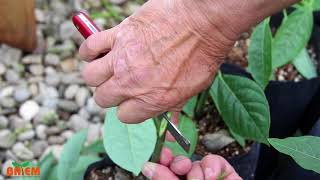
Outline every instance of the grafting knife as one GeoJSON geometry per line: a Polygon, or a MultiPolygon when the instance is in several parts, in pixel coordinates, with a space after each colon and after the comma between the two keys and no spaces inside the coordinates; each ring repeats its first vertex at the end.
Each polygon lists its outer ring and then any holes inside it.
{"type": "MultiPolygon", "coordinates": [[[[95,24],[85,13],[81,12],[77,12],[72,18],[73,23],[75,26],[85,39],[89,37],[91,35],[101,31],[95,24]]],[[[167,113],[163,113],[162,116],[168,123],[167,122],[167,126],[169,131],[183,149],[188,153],[190,148],[190,141],[184,137],[177,127],[172,123],[167,115],[167,113]]],[[[103,56],[103,54],[99,56],[99,57],[103,56]]]]}

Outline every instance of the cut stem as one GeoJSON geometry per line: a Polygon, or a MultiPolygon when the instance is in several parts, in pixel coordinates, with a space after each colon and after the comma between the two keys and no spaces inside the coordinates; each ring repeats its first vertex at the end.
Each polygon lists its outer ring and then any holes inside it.
{"type": "Polygon", "coordinates": [[[160,157],[161,153],[165,140],[166,133],[167,129],[167,125],[166,121],[161,117],[163,116],[159,116],[154,118],[154,122],[157,130],[157,141],[155,147],[154,152],[152,156],[151,161],[152,162],[158,163],[160,161],[160,157]]]}

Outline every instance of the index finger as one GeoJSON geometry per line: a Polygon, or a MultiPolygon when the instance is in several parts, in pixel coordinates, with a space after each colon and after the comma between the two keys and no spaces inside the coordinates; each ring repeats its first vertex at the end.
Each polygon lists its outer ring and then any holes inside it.
{"type": "Polygon", "coordinates": [[[79,51],[80,58],[87,61],[90,61],[96,58],[101,54],[103,54],[109,52],[112,48],[114,44],[116,37],[115,39],[116,34],[115,29],[117,28],[112,28],[107,30],[96,33],[88,37],[81,45],[79,51]]]}

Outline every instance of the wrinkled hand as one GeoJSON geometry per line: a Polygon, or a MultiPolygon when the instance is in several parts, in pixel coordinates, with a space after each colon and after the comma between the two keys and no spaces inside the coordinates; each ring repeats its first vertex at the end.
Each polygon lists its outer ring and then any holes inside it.
{"type": "Polygon", "coordinates": [[[145,163],[143,167],[142,172],[145,176],[152,180],[179,180],[178,175],[186,175],[188,180],[217,180],[219,176],[221,179],[228,180],[241,180],[242,178],[237,174],[233,168],[223,157],[216,155],[208,155],[204,157],[201,161],[196,161],[192,163],[191,160],[186,157],[182,156],[173,157],[172,153],[169,148],[164,147],[161,153],[160,164],[157,164],[149,162],[145,163]]]}
{"type": "Polygon", "coordinates": [[[221,33],[220,24],[206,18],[206,13],[201,9],[199,4],[205,1],[191,0],[152,0],[145,3],[138,12],[126,19],[116,27],[90,36],[81,46],[79,51],[81,58],[88,61],[83,71],[83,77],[89,86],[97,87],[95,91],[95,99],[98,105],[105,107],[118,106],[118,118],[127,123],[137,123],[166,111],[179,111],[189,98],[198,93],[209,86],[223,58],[234,42],[231,36],[221,33]],[[95,59],[99,54],[110,52],[102,58],[95,59]]]}

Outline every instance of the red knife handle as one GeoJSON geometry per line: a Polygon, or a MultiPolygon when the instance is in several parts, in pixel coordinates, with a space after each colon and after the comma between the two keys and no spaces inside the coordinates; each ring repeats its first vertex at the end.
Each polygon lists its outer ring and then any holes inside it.
{"type": "MultiPolygon", "coordinates": [[[[85,13],[81,12],[77,12],[72,18],[73,23],[75,26],[85,39],[86,39],[91,35],[101,31],[93,21],[85,13]]],[[[108,53],[106,52],[97,56],[96,59],[104,56],[108,53]]]]}
{"type": "Polygon", "coordinates": [[[91,35],[101,31],[95,24],[85,13],[81,12],[77,12],[72,18],[73,23],[75,26],[85,39],[89,37],[91,35]]]}

